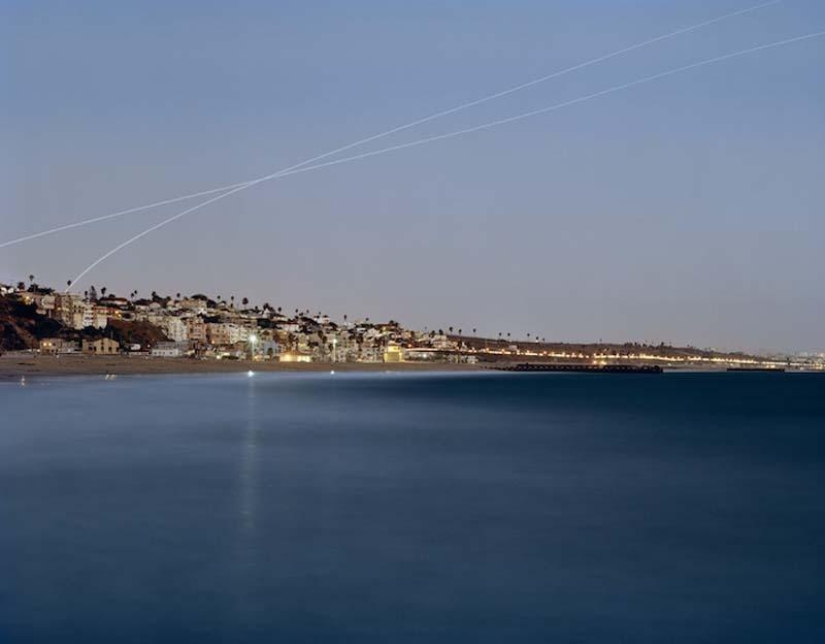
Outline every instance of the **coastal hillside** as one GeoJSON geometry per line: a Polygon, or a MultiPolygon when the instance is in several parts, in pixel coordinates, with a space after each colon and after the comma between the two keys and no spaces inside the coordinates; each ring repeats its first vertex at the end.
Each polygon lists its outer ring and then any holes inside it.
{"type": "Polygon", "coordinates": [[[17,299],[2,297],[0,301],[0,351],[10,351],[31,349],[37,347],[40,339],[47,337],[57,337],[63,329],[63,325],[58,321],[37,313],[36,306],[27,304],[17,299]]]}
{"type": "Polygon", "coordinates": [[[122,346],[137,344],[144,346],[153,346],[168,339],[161,329],[148,322],[111,319],[104,329],[88,327],[83,329],[73,329],[57,319],[38,313],[36,305],[26,303],[19,298],[7,297],[0,297],[0,352],[28,350],[38,348],[41,339],[56,338],[77,342],[84,340],[93,341],[104,337],[115,340],[122,346]]]}

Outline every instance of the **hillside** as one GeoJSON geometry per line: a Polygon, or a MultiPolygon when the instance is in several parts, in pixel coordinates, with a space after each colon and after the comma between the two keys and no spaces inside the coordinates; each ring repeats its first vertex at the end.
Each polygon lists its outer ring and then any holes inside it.
{"type": "Polygon", "coordinates": [[[17,351],[38,348],[40,339],[56,337],[77,342],[84,340],[96,340],[104,337],[116,340],[123,346],[139,344],[143,347],[150,347],[167,339],[162,330],[147,322],[130,322],[119,320],[110,320],[108,326],[104,329],[87,328],[82,330],[77,330],[67,327],[57,320],[38,314],[34,305],[28,305],[15,298],[2,297],[0,301],[0,352],[9,351],[17,351]]]}
{"type": "Polygon", "coordinates": [[[27,305],[18,300],[10,298],[0,298],[0,351],[6,351],[23,350],[37,347],[41,338],[59,336],[63,328],[62,324],[45,316],[37,314],[35,305],[27,305]]]}

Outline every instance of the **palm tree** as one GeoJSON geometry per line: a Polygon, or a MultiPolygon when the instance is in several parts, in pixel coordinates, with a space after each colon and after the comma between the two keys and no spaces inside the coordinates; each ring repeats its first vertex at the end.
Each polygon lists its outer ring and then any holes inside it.
{"type": "Polygon", "coordinates": [[[72,283],[72,280],[70,279],[65,283],[67,283],[67,287],[70,287],[72,283]]]}
{"type": "Polygon", "coordinates": [[[28,276],[31,284],[33,285],[35,277],[33,274],[31,274],[28,276]]]}
{"type": "Polygon", "coordinates": [[[472,331],[473,335],[475,336],[477,332],[477,328],[473,328],[472,331]]]}
{"type": "Polygon", "coordinates": [[[105,297],[108,289],[104,286],[105,287],[101,287],[101,296],[104,297],[105,297]]]}
{"type": "Polygon", "coordinates": [[[245,308],[249,303],[249,299],[246,297],[245,296],[242,300],[242,303],[245,308]]]}

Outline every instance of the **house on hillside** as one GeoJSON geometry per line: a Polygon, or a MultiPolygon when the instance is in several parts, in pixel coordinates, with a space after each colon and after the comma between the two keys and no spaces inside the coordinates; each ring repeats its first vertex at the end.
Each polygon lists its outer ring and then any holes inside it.
{"type": "Polygon", "coordinates": [[[197,316],[192,316],[194,317],[185,318],[186,331],[187,339],[191,341],[206,344],[208,338],[207,325],[201,317],[197,316]]]}
{"type": "Polygon", "coordinates": [[[82,353],[90,355],[117,355],[120,351],[120,346],[117,341],[107,338],[103,338],[98,340],[92,341],[84,340],[82,344],[82,353]]]}
{"type": "Polygon", "coordinates": [[[73,353],[78,351],[78,347],[77,343],[58,338],[48,338],[40,340],[39,345],[40,353],[44,355],[55,355],[73,353]]]}

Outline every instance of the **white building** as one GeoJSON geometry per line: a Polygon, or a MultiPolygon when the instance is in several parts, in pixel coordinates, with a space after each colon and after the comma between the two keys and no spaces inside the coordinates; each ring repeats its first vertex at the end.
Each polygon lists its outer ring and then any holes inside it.
{"type": "Polygon", "coordinates": [[[52,317],[54,314],[56,302],[56,297],[52,294],[45,294],[40,299],[38,305],[37,312],[42,315],[46,315],[52,317]]]}
{"type": "Polygon", "coordinates": [[[249,338],[250,334],[249,328],[235,324],[227,324],[229,340],[229,344],[236,344],[240,342],[247,342],[249,338]]]}
{"type": "Polygon", "coordinates": [[[162,327],[166,336],[171,340],[175,342],[186,342],[189,338],[187,325],[183,319],[176,317],[166,317],[163,322],[162,327]]]}
{"type": "Polygon", "coordinates": [[[182,342],[161,342],[151,349],[151,354],[153,357],[172,358],[182,357],[186,355],[188,351],[188,343],[182,342]]]}

